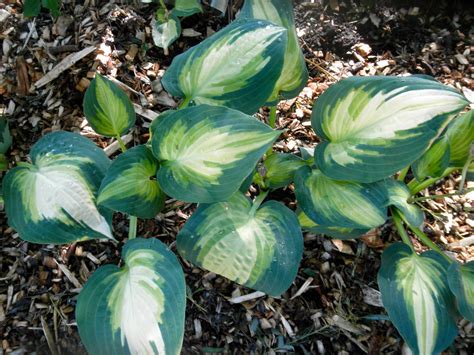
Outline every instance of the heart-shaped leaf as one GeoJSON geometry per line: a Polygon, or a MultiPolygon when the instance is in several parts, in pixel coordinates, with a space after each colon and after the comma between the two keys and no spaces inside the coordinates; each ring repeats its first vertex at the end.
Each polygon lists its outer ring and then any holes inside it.
{"type": "Polygon", "coordinates": [[[450,148],[450,165],[456,167],[463,167],[470,154],[470,150],[474,140],[474,109],[468,112],[459,116],[452,121],[448,127],[446,134],[450,148]]]}
{"type": "Polygon", "coordinates": [[[154,43],[157,47],[163,48],[166,51],[171,44],[181,35],[181,23],[178,17],[178,15],[173,12],[168,14],[165,9],[158,10],[156,18],[153,19],[151,23],[152,29],[152,35],[154,43]]]}
{"type": "MultiPolygon", "coordinates": [[[[281,153],[273,153],[264,162],[264,176],[262,179],[262,183],[268,187],[273,189],[285,187],[293,181],[295,172],[301,167],[306,165],[306,162],[296,155],[281,153]]],[[[260,174],[256,176],[260,179],[260,174]]]]}
{"type": "Polygon", "coordinates": [[[451,293],[448,286],[447,271],[450,263],[434,251],[429,251],[419,255],[415,253],[406,245],[402,243],[396,243],[385,250],[382,256],[382,265],[378,274],[378,282],[382,297],[383,304],[388,313],[389,317],[411,349],[416,354],[439,354],[450,345],[456,336],[457,332],[454,301],[454,297],[451,293]]]}
{"type": "Polygon", "coordinates": [[[374,182],[388,177],[408,166],[422,155],[454,116],[467,104],[466,99],[456,91],[433,80],[415,76],[407,77],[352,77],[341,81],[331,86],[315,103],[312,114],[312,125],[316,132],[324,141],[317,145],[315,152],[315,164],[326,175],[334,179],[361,182],[374,182]]]}
{"type": "Polygon", "coordinates": [[[317,224],[326,227],[340,227],[362,229],[370,229],[378,226],[384,223],[387,217],[387,212],[384,204],[386,200],[386,195],[383,183],[364,184],[349,182],[344,182],[331,179],[327,177],[319,170],[314,170],[309,167],[302,167],[297,172],[295,176],[295,192],[299,205],[306,215],[317,224]]]}
{"type": "Polygon", "coordinates": [[[175,3],[174,7],[172,11],[174,15],[181,17],[186,17],[203,11],[202,6],[200,0],[176,0],[175,3]]]}
{"type": "Polygon", "coordinates": [[[162,82],[165,89],[172,95],[184,98],[186,102],[223,106],[233,108],[251,114],[255,113],[259,107],[263,105],[271,94],[282,70],[287,35],[284,28],[262,21],[250,20],[252,21],[235,21],[209,38],[175,58],[163,77],[162,82]]]}
{"type": "Polygon", "coordinates": [[[97,203],[106,207],[112,210],[118,211],[142,218],[153,218],[163,208],[165,200],[165,196],[156,179],[156,175],[158,168],[158,162],[154,157],[151,151],[145,146],[141,145],[128,150],[122,154],[113,162],[101,184],[97,200],[97,203]]]}
{"type": "Polygon", "coordinates": [[[357,238],[367,233],[371,229],[356,229],[340,227],[324,227],[317,224],[308,217],[301,209],[297,211],[298,220],[303,230],[316,234],[320,234],[339,239],[352,239],[357,238]]]}
{"type": "Polygon", "coordinates": [[[126,265],[121,268],[114,265],[103,266],[94,272],[85,285],[78,297],[76,312],[76,318],[80,336],[90,354],[180,354],[183,338],[186,295],[184,275],[180,264],[176,257],[164,244],[157,240],[137,238],[126,243],[121,254],[126,265]]]}
{"type": "Polygon", "coordinates": [[[344,228],[363,230],[374,228],[384,223],[387,217],[387,207],[393,205],[401,210],[411,225],[418,226],[423,222],[423,214],[417,207],[406,202],[410,196],[408,188],[403,183],[389,179],[367,184],[334,180],[324,175],[321,171],[307,167],[302,167],[295,173],[295,192],[299,205],[309,219],[321,227],[344,228]]]}
{"type": "Polygon", "coordinates": [[[287,99],[295,97],[302,90],[306,83],[308,78],[308,74],[304,57],[299,45],[295,24],[293,6],[293,1],[289,0],[246,0],[240,12],[239,18],[255,19],[266,20],[276,25],[286,28],[288,32],[288,40],[285,53],[283,69],[271,95],[268,99],[268,103],[273,103],[279,100],[280,95],[287,99]]]}
{"type": "Polygon", "coordinates": [[[83,105],[84,109],[84,113],[91,127],[98,133],[105,136],[114,137],[120,136],[127,132],[135,123],[136,115],[132,103],[126,94],[113,82],[97,73],[87,90],[84,99],[83,105]]]}
{"type": "Polygon", "coordinates": [[[457,262],[453,262],[448,269],[448,279],[450,290],[456,297],[458,308],[463,317],[464,317],[471,322],[474,322],[474,260],[460,266],[457,262]]]}
{"type": "Polygon", "coordinates": [[[222,107],[214,107],[206,105],[200,105],[175,112],[159,120],[153,133],[152,144],[153,154],[160,162],[160,168],[158,172],[158,180],[163,190],[169,195],[177,199],[189,202],[213,202],[225,200],[238,190],[245,179],[254,168],[257,162],[280,134],[254,118],[238,111],[222,107]]]}
{"type": "Polygon", "coordinates": [[[442,136],[436,140],[428,150],[417,160],[411,165],[416,178],[419,181],[423,181],[427,176],[436,177],[441,176],[449,165],[450,159],[450,147],[447,136],[442,136]]]}
{"type": "Polygon", "coordinates": [[[177,245],[179,253],[185,258],[195,264],[238,283],[274,296],[279,295],[288,289],[296,276],[303,250],[303,239],[296,216],[293,212],[280,203],[273,201],[268,201],[256,210],[252,206],[250,200],[240,193],[236,193],[226,202],[200,205],[177,236],[177,245]]]}
{"type": "Polygon", "coordinates": [[[111,216],[109,212],[105,218],[96,206],[96,194],[110,162],[104,152],[87,139],[77,134],[66,132],[54,132],[43,137],[35,144],[30,153],[33,164],[23,163],[8,172],[3,181],[3,192],[9,224],[18,231],[21,238],[31,242],[44,244],[49,243],[59,244],[94,238],[113,238],[108,221],[111,216]]]}

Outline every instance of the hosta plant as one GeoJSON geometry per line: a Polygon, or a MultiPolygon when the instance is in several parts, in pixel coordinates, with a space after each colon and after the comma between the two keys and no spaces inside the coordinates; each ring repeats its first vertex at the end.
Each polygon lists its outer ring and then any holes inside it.
{"type": "Polygon", "coordinates": [[[136,238],[137,218],[154,218],[163,207],[166,196],[199,205],[177,235],[176,248],[181,257],[198,266],[250,288],[276,297],[287,291],[295,279],[303,253],[303,230],[341,239],[356,238],[390,220],[402,239],[384,250],[377,280],[388,316],[415,354],[438,354],[454,340],[458,315],[474,321],[474,263],[461,264],[450,258],[423,233],[424,214],[414,202],[418,192],[458,169],[466,175],[471,159],[470,148],[474,137],[473,111],[462,113],[469,102],[456,90],[425,76],[389,77],[351,77],[334,84],[314,102],[311,123],[321,142],[311,151],[302,149],[302,156],[273,152],[272,146],[282,132],[275,129],[275,111],[272,107],[268,125],[252,116],[261,106],[296,94],[306,82],[307,72],[296,39],[290,0],[259,1],[247,0],[238,20],[174,59],[163,78],[165,90],[183,100],[177,110],[164,111],[151,125],[149,143],[127,149],[120,138],[135,125],[135,114],[129,98],[107,78],[97,74],[84,98],[84,114],[97,133],[118,139],[123,152],[111,162],[104,152],[78,133],[58,132],[45,135],[32,148],[29,162],[23,162],[8,172],[2,184],[9,223],[26,242],[65,244],[95,239],[116,243],[111,218],[114,210],[130,215],[129,239],[123,241],[121,266],[103,265],[92,274],[78,297],[76,317],[80,335],[90,354],[179,354],[184,334],[185,278],[178,257],[156,238],[136,238]],[[295,212],[280,202],[268,199],[268,193],[293,183],[299,208],[295,212]],[[406,228],[432,250],[419,254],[415,250],[406,228]],[[252,182],[258,194],[252,196],[247,190],[252,182]],[[415,177],[408,183],[404,183],[409,174],[415,177]]]}

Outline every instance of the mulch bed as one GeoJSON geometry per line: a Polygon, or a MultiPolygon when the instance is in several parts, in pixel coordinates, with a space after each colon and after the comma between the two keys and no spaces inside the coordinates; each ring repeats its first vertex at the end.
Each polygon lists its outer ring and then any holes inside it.
{"type": "MultiPolygon", "coordinates": [[[[206,13],[186,18],[182,28],[191,28],[200,33],[197,37],[182,37],[171,47],[169,57],[152,45],[150,23],[155,5],[133,4],[102,0],[64,1],[61,17],[54,21],[46,12],[34,19],[23,19],[19,2],[8,0],[0,5],[0,37],[3,49],[0,70],[0,112],[8,116],[14,143],[9,153],[10,167],[27,158],[30,147],[45,133],[61,129],[80,133],[92,139],[112,156],[118,152],[111,139],[98,136],[88,126],[81,109],[84,92],[95,70],[116,78],[135,103],[148,110],[138,117],[137,126],[128,138],[135,144],[144,143],[148,138],[148,127],[155,114],[176,105],[175,100],[162,90],[160,79],[173,57],[226,25],[228,19],[206,7],[206,13]],[[59,62],[91,46],[98,47],[69,66],[57,78],[46,80],[59,62]]],[[[400,353],[403,343],[381,305],[376,279],[382,249],[399,238],[388,223],[359,240],[341,241],[305,233],[305,252],[297,278],[291,288],[281,298],[259,297],[235,304],[228,301],[253,292],[212,273],[195,268],[181,259],[185,271],[188,290],[186,325],[183,353],[267,353],[286,352],[332,354],[400,353]]],[[[425,9],[378,6],[366,8],[342,1],[329,1],[332,5],[321,5],[321,1],[297,1],[296,10],[298,32],[311,76],[307,86],[297,99],[280,102],[278,126],[287,130],[276,144],[276,150],[297,153],[299,146],[313,147],[317,142],[310,125],[311,103],[330,85],[341,78],[352,75],[370,75],[427,74],[459,89],[474,89],[474,47],[473,12],[468,10],[447,14],[429,12],[425,9]]],[[[122,243],[88,242],[64,246],[38,245],[25,242],[9,227],[3,210],[0,215],[0,337],[4,354],[51,353],[47,337],[55,343],[53,349],[62,354],[85,354],[77,333],[74,310],[78,292],[92,272],[100,265],[119,262],[122,243]]],[[[422,201],[427,219],[425,230],[439,245],[464,262],[474,257],[474,246],[465,241],[473,232],[472,207],[474,195],[466,195],[422,201]]],[[[154,220],[139,220],[138,235],[156,237],[173,247],[176,234],[196,206],[169,199],[165,208],[154,220]]],[[[460,334],[449,352],[467,354],[474,352],[474,335],[471,322],[459,321],[460,334]]],[[[460,177],[454,174],[424,194],[451,194],[458,188],[460,177]]],[[[126,241],[128,222],[120,213],[114,217],[114,229],[118,240],[126,241]]],[[[295,208],[293,187],[273,192],[271,196],[295,208]]],[[[267,111],[263,108],[258,115],[266,120],[267,111]]]]}

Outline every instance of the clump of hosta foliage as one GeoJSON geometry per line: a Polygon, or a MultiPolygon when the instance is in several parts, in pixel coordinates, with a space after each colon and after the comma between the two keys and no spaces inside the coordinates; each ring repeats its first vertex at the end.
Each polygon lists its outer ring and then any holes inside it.
{"type": "MultiPolygon", "coordinates": [[[[93,239],[115,240],[111,219],[114,210],[130,215],[130,235],[122,250],[123,266],[105,265],[94,272],[79,295],[76,314],[80,335],[90,354],[179,354],[183,337],[185,310],[185,277],[177,257],[158,239],[135,238],[137,218],[153,218],[163,207],[165,196],[199,204],[178,235],[176,246],[181,257],[198,266],[273,297],[284,293],[294,281],[303,252],[302,229],[335,238],[355,238],[385,223],[390,216],[402,239],[385,250],[377,280],[388,315],[414,354],[436,354],[449,346],[456,335],[459,314],[474,322],[474,262],[462,265],[448,257],[422,232],[424,214],[414,202],[414,194],[455,170],[469,171],[470,151],[474,133],[473,112],[462,113],[469,103],[461,93],[426,76],[390,77],[351,77],[334,84],[314,102],[311,124],[321,141],[310,154],[305,149],[302,156],[272,152],[272,146],[282,132],[274,129],[274,108],[268,125],[251,116],[263,105],[274,105],[280,97],[294,97],[308,80],[303,55],[297,45],[291,0],[247,0],[237,20],[201,43],[175,58],[162,79],[166,91],[182,99],[179,110],[163,112],[152,124],[150,142],[126,150],[112,161],[87,138],[68,132],[49,133],[39,140],[30,152],[31,162],[19,164],[4,177],[3,190],[9,223],[24,240],[35,243],[68,243],[93,239]],[[278,201],[267,200],[268,192],[294,183],[298,207],[296,213],[278,201]],[[432,250],[417,255],[405,228],[409,229],[432,250]],[[252,181],[260,193],[252,200],[247,192],[252,181]],[[407,185],[404,180],[410,168],[415,178],[407,185]]],[[[118,139],[135,125],[135,114],[129,98],[109,80],[97,74],[84,99],[84,112],[95,132],[118,139]]]]}

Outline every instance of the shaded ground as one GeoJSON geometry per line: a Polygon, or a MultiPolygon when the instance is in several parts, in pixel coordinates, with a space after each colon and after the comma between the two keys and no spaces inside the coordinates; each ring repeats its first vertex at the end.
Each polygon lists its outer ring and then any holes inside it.
{"type": "MultiPolygon", "coordinates": [[[[134,6],[97,0],[80,5],[65,1],[62,17],[55,21],[45,12],[34,20],[21,18],[21,8],[12,0],[0,6],[9,15],[0,21],[0,35],[3,50],[0,71],[1,110],[8,115],[15,142],[10,153],[11,165],[26,159],[30,146],[48,131],[62,129],[79,132],[93,139],[103,148],[109,147],[112,141],[96,135],[86,124],[81,109],[83,95],[92,71],[97,70],[115,77],[124,85],[134,102],[158,113],[176,103],[160,89],[159,77],[174,56],[226,24],[227,19],[211,11],[186,19],[182,28],[192,28],[203,35],[195,38],[181,38],[172,48],[167,58],[160,49],[152,46],[149,24],[154,6],[134,6]],[[98,50],[86,56],[44,87],[30,91],[31,86],[68,55],[89,46],[97,46],[98,50]]],[[[305,255],[297,278],[290,290],[279,299],[263,297],[240,304],[231,304],[227,299],[252,292],[213,274],[194,268],[183,260],[188,288],[188,299],[184,353],[216,352],[255,353],[289,351],[326,354],[399,353],[402,345],[399,335],[385,318],[385,312],[380,306],[376,282],[382,247],[398,239],[388,224],[360,240],[343,242],[309,234],[305,234],[305,255]]],[[[474,89],[472,57],[474,41],[473,14],[466,11],[445,15],[441,12],[426,14],[425,9],[378,7],[369,9],[346,5],[339,0],[339,7],[321,6],[318,1],[298,1],[296,8],[298,30],[312,78],[298,99],[280,103],[279,127],[288,129],[276,146],[277,151],[298,152],[298,146],[313,146],[316,142],[309,120],[313,100],[332,83],[345,76],[408,73],[428,74],[447,84],[474,89]]],[[[75,327],[74,308],[79,288],[99,265],[119,262],[121,245],[93,242],[61,247],[35,245],[21,241],[16,233],[7,226],[4,213],[0,212],[0,335],[4,352],[20,354],[26,352],[50,353],[45,336],[48,331],[62,354],[78,354],[84,352],[75,327]]],[[[472,196],[423,201],[428,220],[425,231],[437,242],[464,261],[474,256],[474,246],[458,244],[460,240],[472,234],[472,196]]],[[[194,209],[193,205],[169,200],[164,211],[153,220],[139,222],[139,235],[158,238],[173,246],[176,233],[194,209]]],[[[474,336],[471,323],[460,322],[460,335],[449,352],[467,354],[474,352],[474,336]]],[[[146,142],[149,119],[140,116],[131,138],[136,143],[146,142]]],[[[457,189],[460,177],[452,176],[429,193],[449,193],[457,189]]],[[[113,221],[118,240],[126,239],[128,222],[118,213],[113,221]]],[[[292,186],[285,190],[278,190],[271,195],[295,208],[292,186]]],[[[259,115],[264,120],[267,112],[262,110],[259,115]]]]}

